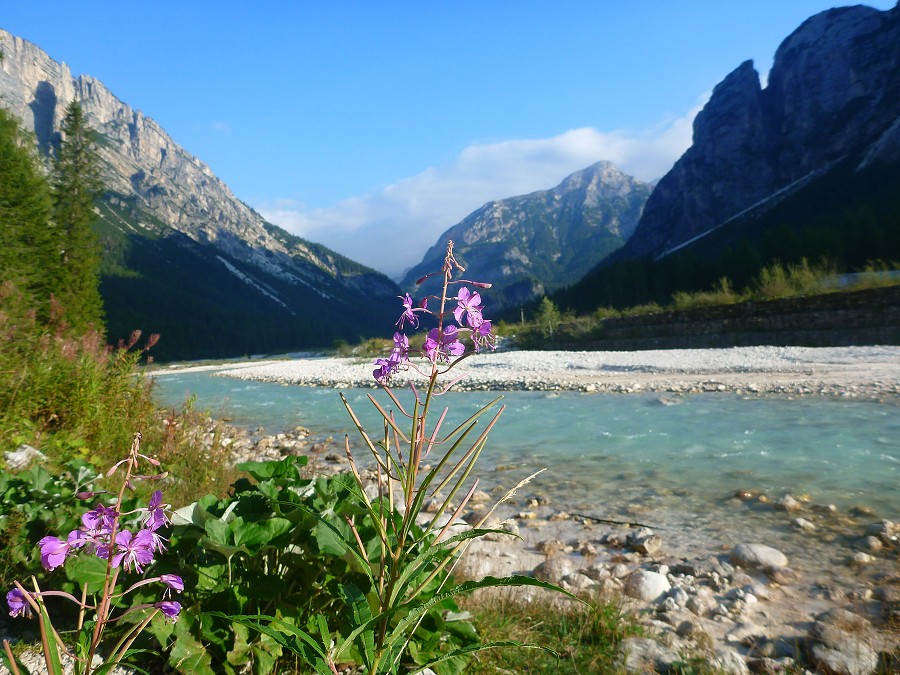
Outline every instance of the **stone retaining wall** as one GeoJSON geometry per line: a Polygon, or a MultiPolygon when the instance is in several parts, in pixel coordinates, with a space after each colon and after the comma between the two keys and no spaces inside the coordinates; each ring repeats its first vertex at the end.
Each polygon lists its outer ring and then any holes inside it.
{"type": "MultiPolygon", "coordinates": [[[[603,337],[580,347],[595,350],[625,351],[652,349],[711,348],[764,345],[801,346],[900,345],[900,286],[881,288],[761,302],[749,302],[726,306],[662,312],[639,316],[606,319],[603,323],[603,337]]],[[[553,349],[577,349],[577,346],[554,344],[553,349]]]]}

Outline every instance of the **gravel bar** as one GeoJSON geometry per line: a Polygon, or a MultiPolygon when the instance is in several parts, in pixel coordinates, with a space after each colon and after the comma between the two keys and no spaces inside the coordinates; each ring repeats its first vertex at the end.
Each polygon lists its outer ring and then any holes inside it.
{"type": "MultiPolygon", "coordinates": [[[[672,393],[731,392],[750,394],[816,395],[879,398],[900,396],[900,346],[861,346],[820,348],[758,346],[715,349],[624,351],[518,351],[506,350],[471,355],[451,370],[453,377],[463,376],[455,388],[465,390],[567,390],[608,393],[668,392],[672,393]]],[[[372,375],[373,358],[310,357],[301,359],[256,361],[207,367],[220,376],[307,386],[342,388],[376,386],[372,375]]],[[[413,368],[394,376],[395,387],[404,384],[406,380],[425,380],[413,368]]]]}

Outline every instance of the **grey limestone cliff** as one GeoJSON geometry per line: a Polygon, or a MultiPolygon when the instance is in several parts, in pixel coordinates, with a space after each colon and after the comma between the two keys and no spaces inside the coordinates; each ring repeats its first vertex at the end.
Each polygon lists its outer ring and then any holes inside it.
{"type": "Polygon", "coordinates": [[[809,18],[779,45],[765,89],[751,61],[744,62],[716,86],[708,103],[694,121],[693,144],[661,180],[648,201],[635,234],[616,258],[629,258],[649,255],[658,257],[727,222],[731,218],[828,171],[837,161],[856,157],[862,166],[881,161],[895,161],[900,154],[900,7],[885,11],[859,5],[828,10],[809,18]]]}
{"type": "MultiPolygon", "coordinates": [[[[319,245],[300,239],[265,221],[259,214],[238,199],[207,165],[177,144],[154,120],[117,98],[103,83],[87,75],[74,76],[67,65],[56,61],[35,45],[0,29],[0,48],[5,56],[0,63],[0,103],[20,118],[24,127],[33,132],[40,148],[47,154],[58,140],[58,131],[68,102],[80,101],[90,126],[97,132],[106,192],[99,210],[104,231],[130,240],[126,246],[107,235],[108,255],[113,255],[112,249],[132,251],[134,242],[143,247],[149,239],[163,239],[196,257],[204,257],[204,274],[238,279],[248,294],[247,301],[300,320],[306,311],[310,292],[347,316],[370,317],[375,306],[395,300],[399,289],[387,277],[351,261],[319,245]]],[[[105,282],[108,315],[114,324],[118,310],[111,298],[116,295],[116,275],[107,275],[105,282]]],[[[154,316],[134,316],[135,320],[145,319],[152,325],[154,316]]],[[[355,335],[366,332],[362,321],[355,335]]],[[[120,261],[126,268],[134,264],[127,259],[120,261]]]]}

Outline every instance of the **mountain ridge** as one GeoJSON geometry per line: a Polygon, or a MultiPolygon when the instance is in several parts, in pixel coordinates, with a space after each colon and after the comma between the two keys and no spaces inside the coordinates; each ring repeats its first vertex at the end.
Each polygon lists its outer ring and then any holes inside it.
{"type": "MultiPolygon", "coordinates": [[[[335,314],[333,338],[358,339],[361,332],[377,332],[382,324],[379,315],[395,301],[400,289],[387,277],[318,244],[301,239],[268,222],[263,217],[236,197],[206,164],[180,146],[155,121],[116,97],[102,82],[88,75],[73,76],[68,66],[49,57],[41,48],[0,28],[0,46],[5,56],[0,65],[0,103],[14,112],[27,130],[34,132],[38,146],[46,154],[58,140],[60,123],[67,103],[79,100],[89,125],[96,132],[107,192],[98,207],[102,222],[99,226],[105,245],[118,250],[119,258],[111,263],[106,255],[101,289],[108,298],[130,263],[121,257],[135,247],[113,241],[123,237],[153,248],[148,242],[168,238],[167,246],[187,242],[174,234],[182,234],[197,245],[184,249],[204,258],[206,275],[240,278],[252,292],[246,298],[251,307],[221,308],[222,313],[232,312],[236,321],[257,302],[272,306],[286,321],[315,320],[329,302],[335,314]]],[[[117,301],[106,307],[110,335],[138,327],[123,325],[124,311],[117,301]]],[[[148,301],[143,329],[158,332],[158,324],[168,324],[167,317],[148,301]]],[[[168,348],[165,334],[157,351],[180,356],[214,356],[197,349],[168,348]]],[[[312,347],[283,341],[275,348],[287,350],[312,347]]],[[[159,291],[165,285],[149,284],[144,292],[159,291]]],[[[255,352],[253,339],[242,339],[244,346],[255,352]]],[[[321,334],[322,346],[331,342],[326,331],[321,334]]],[[[152,266],[144,265],[142,274],[151,274],[152,266]]],[[[269,340],[261,339],[260,345],[273,346],[269,340]]]]}
{"type": "Polygon", "coordinates": [[[539,296],[576,281],[603,258],[623,244],[633,231],[652,187],[623,173],[608,161],[600,161],[566,177],[555,187],[509,198],[490,201],[444,232],[423,257],[422,261],[407,272],[400,285],[411,292],[428,293],[430,288],[414,289],[417,279],[441,267],[445,241],[453,239],[455,255],[463,264],[477,269],[479,277],[492,281],[491,303],[498,311],[526,303],[539,296]]]}

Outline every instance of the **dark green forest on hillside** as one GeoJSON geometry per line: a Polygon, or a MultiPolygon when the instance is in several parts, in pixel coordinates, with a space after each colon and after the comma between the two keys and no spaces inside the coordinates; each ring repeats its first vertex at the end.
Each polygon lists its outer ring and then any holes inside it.
{"type": "Polygon", "coordinates": [[[900,203],[897,196],[900,183],[900,166],[894,165],[856,172],[849,160],[821,179],[797,191],[763,214],[750,214],[715,231],[691,245],[659,260],[644,258],[601,263],[580,281],[552,295],[552,300],[564,309],[586,314],[602,306],[620,309],[652,303],[667,305],[676,293],[710,290],[725,276],[735,289],[745,288],[768,266],[776,262],[785,265],[797,264],[804,260],[816,265],[826,265],[840,272],[858,271],[874,260],[889,264],[900,261],[900,203]]]}

